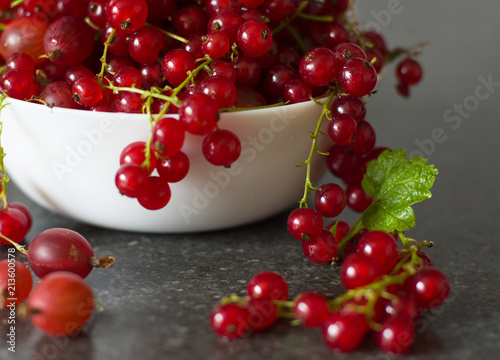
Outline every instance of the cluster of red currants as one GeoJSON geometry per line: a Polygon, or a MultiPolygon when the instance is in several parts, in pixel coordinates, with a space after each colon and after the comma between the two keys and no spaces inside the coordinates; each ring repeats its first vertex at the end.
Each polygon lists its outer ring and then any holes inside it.
{"type": "Polygon", "coordinates": [[[94,267],[110,268],[114,262],[114,257],[95,257],[90,243],[77,232],[62,228],[53,228],[42,231],[30,242],[29,250],[18,244],[30,229],[32,219],[31,214],[24,204],[11,202],[5,209],[0,211],[0,244],[15,246],[7,249],[7,258],[0,261],[0,308],[8,307],[13,312],[28,316],[34,325],[44,332],[54,336],[67,336],[79,332],[88,322],[94,312],[95,303],[92,289],[84,280],[94,267]],[[16,249],[27,256],[28,267],[15,255],[16,249]],[[41,279],[33,289],[33,273],[41,279]],[[22,218],[15,212],[22,208],[22,218]],[[27,226],[22,222],[23,218],[28,220],[27,226]]]}
{"type": "MultiPolygon", "coordinates": [[[[234,133],[217,127],[219,113],[227,109],[257,107],[271,104],[303,102],[331,91],[356,98],[371,94],[376,84],[377,75],[388,57],[384,39],[378,33],[353,31],[344,14],[350,5],[348,0],[334,2],[258,0],[214,0],[181,2],[170,0],[26,0],[10,9],[7,3],[1,5],[5,16],[0,42],[0,54],[5,62],[0,87],[12,98],[36,101],[52,106],[100,111],[155,114],[151,136],[144,145],[133,143],[123,150],[115,180],[118,189],[123,195],[137,199],[143,207],[154,210],[164,207],[171,197],[170,183],[182,180],[189,171],[189,158],[181,151],[186,133],[203,136],[202,153],[209,162],[217,166],[230,166],[241,154],[241,143],[234,133]]],[[[351,145],[366,148],[373,139],[371,126],[363,119],[355,117],[356,123],[344,118],[332,121],[330,134],[337,144],[345,144],[354,137],[351,145]]],[[[407,74],[401,83],[415,82],[412,71],[399,71],[407,74]]]]}
{"type": "Polygon", "coordinates": [[[398,250],[397,243],[393,235],[380,231],[370,231],[362,235],[355,251],[349,254],[341,265],[340,272],[343,285],[347,292],[334,299],[329,300],[318,292],[304,291],[288,302],[288,286],[284,278],[278,273],[267,271],[254,275],[248,283],[246,297],[242,298],[234,296],[222,300],[213,310],[210,316],[211,327],[218,335],[230,338],[247,337],[250,333],[266,330],[280,318],[289,319],[292,324],[312,328],[321,327],[322,339],[329,348],[343,352],[357,349],[368,333],[372,332],[379,347],[386,352],[394,354],[406,353],[412,344],[415,336],[415,328],[424,311],[443,304],[449,294],[450,286],[448,279],[443,273],[434,267],[429,257],[419,249],[426,244],[422,243],[398,250]]]}

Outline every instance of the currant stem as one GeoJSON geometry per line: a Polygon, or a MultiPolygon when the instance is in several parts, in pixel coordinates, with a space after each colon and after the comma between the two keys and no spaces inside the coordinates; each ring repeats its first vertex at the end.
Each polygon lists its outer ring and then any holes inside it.
{"type": "Polygon", "coordinates": [[[404,236],[405,235],[401,232],[398,233],[400,239],[401,239],[403,245],[405,249],[408,249],[410,245],[409,246],[409,242],[408,239],[404,236]]]}
{"type": "Polygon", "coordinates": [[[317,122],[316,127],[314,132],[311,136],[312,139],[312,143],[308,158],[305,161],[302,165],[306,165],[306,178],[303,198],[299,202],[300,207],[307,206],[307,199],[309,191],[314,190],[312,181],[311,180],[311,170],[312,160],[315,152],[321,153],[317,146],[317,142],[318,136],[320,132],[323,119],[329,112],[328,107],[330,103],[336,94],[335,92],[331,92],[328,98],[323,104],[323,108],[320,116],[317,122]]]}
{"type": "Polygon", "coordinates": [[[296,302],[292,301],[278,300],[273,300],[273,302],[276,306],[277,310],[277,316],[283,318],[293,319],[294,317],[292,310],[296,302]]]}
{"type": "Polygon", "coordinates": [[[163,29],[159,28],[158,27],[146,22],[145,25],[150,26],[151,26],[157,29],[161,32],[169,37],[174,39],[180,42],[188,44],[189,40],[176,34],[163,29]]]}
{"type": "Polygon", "coordinates": [[[323,22],[332,22],[336,19],[334,17],[330,15],[320,16],[302,13],[301,13],[297,15],[298,17],[309,20],[323,22]]]}
{"type": "Polygon", "coordinates": [[[116,30],[112,29],[109,35],[104,44],[104,47],[103,54],[100,60],[101,62],[101,70],[99,74],[98,75],[98,82],[101,84],[103,79],[105,70],[107,66],[106,60],[107,56],[108,49],[114,36],[115,36],[116,30]]]}
{"type": "Polygon", "coordinates": [[[11,8],[13,8],[19,5],[25,1],[26,0],[15,0],[11,2],[10,7],[11,8]]]}
{"type": "Polygon", "coordinates": [[[104,87],[112,90],[117,92],[124,91],[138,93],[145,97],[150,96],[156,98],[157,98],[168,101],[168,102],[173,103],[171,102],[178,104],[179,102],[178,98],[173,96],[169,96],[146,90],[134,87],[118,87],[111,84],[109,85],[105,85],[104,87]]]}
{"type": "Polygon", "coordinates": [[[279,26],[278,26],[272,30],[272,34],[274,35],[289,25],[296,17],[300,15],[302,11],[306,8],[310,1],[306,0],[300,3],[297,7],[295,12],[294,13],[290,18],[285,21],[281,22],[279,26]]]}
{"type": "Polygon", "coordinates": [[[362,221],[363,217],[361,216],[351,228],[348,232],[343,238],[339,244],[338,250],[338,254],[340,254],[352,238],[362,230],[365,228],[362,221]]]}
{"type": "Polygon", "coordinates": [[[261,106],[251,107],[233,107],[229,108],[221,109],[221,112],[233,112],[244,111],[262,109],[271,108],[280,106],[285,105],[285,102],[277,102],[279,103],[275,103],[261,106]]]}
{"type": "Polygon", "coordinates": [[[18,244],[13,241],[1,233],[0,234],[0,238],[1,238],[8,242],[16,248],[16,250],[17,250],[23,254],[26,255],[28,254],[28,250],[25,249],[25,246],[21,245],[18,244]]]}

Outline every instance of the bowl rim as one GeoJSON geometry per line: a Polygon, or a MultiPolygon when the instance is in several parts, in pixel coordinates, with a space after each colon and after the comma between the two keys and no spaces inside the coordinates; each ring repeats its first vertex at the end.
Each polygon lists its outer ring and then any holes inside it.
{"type": "MultiPolygon", "coordinates": [[[[98,111],[82,109],[76,109],[53,106],[54,107],[32,101],[16,99],[7,96],[4,104],[14,103],[16,106],[32,108],[36,107],[39,111],[41,106],[44,111],[59,114],[77,114],[87,113],[91,116],[121,117],[126,116],[132,118],[136,118],[141,119],[150,116],[146,113],[109,112],[107,111],[98,111]]],[[[327,99],[327,96],[323,95],[314,98],[315,101],[311,100],[289,104],[283,104],[258,108],[248,109],[242,108],[241,110],[231,111],[224,111],[220,112],[220,117],[225,117],[231,114],[251,113],[254,114],[262,113],[278,109],[284,109],[293,110],[300,107],[315,105],[320,106],[314,102],[317,101],[322,101],[327,99]]],[[[163,117],[178,117],[178,114],[163,114],[163,117]]],[[[158,114],[151,114],[153,117],[158,114]]]]}

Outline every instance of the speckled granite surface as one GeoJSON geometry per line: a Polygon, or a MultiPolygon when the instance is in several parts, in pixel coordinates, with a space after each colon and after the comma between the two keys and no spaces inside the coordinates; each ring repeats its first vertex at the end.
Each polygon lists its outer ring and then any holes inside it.
{"type": "MultiPolygon", "coordinates": [[[[416,238],[436,241],[436,246],[427,251],[437,266],[448,275],[452,285],[452,292],[443,306],[425,314],[417,325],[417,338],[406,359],[496,359],[500,350],[500,264],[499,260],[500,201],[498,156],[500,125],[498,49],[496,39],[500,29],[500,4],[495,1],[483,1],[480,6],[472,2],[451,0],[416,2],[400,0],[401,11],[382,21],[388,7],[385,0],[358,4],[362,18],[382,25],[391,45],[411,44],[423,40],[432,40],[422,59],[426,74],[423,84],[413,90],[411,101],[400,99],[393,90],[394,80],[389,72],[380,86],[380,93],[370,101],[367,117],[378,132],[378,144],[423,152],[440,171],[433,192],[434,198],[416,206],[417,227],[410,234],[416,238]],[[484,79],[492,79],[488,98],[477,102],[477,89],[484,79]],[[439,141],[432,140],[434,129],[442,129],[439,141]]],[[[142,360],[157,359],[362,359],[377,360],[391,358],[377,349],[373,339],[367,339],[361,349],[349,354],[334,354],[323,345],[318,331],[278,324],[273,330],[247,339],[228,342],[213,336],[207,322],[209,311],[221,296],[245,291],[246,282],[252,274],[261,270],[274,270],[283,274],[289,282],[292,297],[303,290],[318,290],[333,298],[342,291],[335,267],[314,265],[303,258],[298,241],[290,239],[285,230],[286,213],[262,222],[228,230],[198,234],[156,235],[118,232],[87,226],[48,212],[27,200],[11,186],[9,199],[26,201],[34,213],[34,227],[27,240],[48,227],[62,226],[71,228],[85,235],[99,255],[114,255],[117,260],[114,269],[94,270],[87,279],[104,309],[83,334],[70,339],[56,339],[45,336],[26,322],[18,321],[16,353],[7,352],[4,339],[0,343],[0,359],[142,360]]],[[[0,323],[0,338],[5,339],[6,327],[0,323]]],[[[353,222],[355,214],[347,214],[347,220],[353,222]]]]}

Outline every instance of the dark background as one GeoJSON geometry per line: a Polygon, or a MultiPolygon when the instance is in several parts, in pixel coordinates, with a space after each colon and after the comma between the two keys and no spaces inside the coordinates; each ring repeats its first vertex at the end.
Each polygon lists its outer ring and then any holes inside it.
{"type": "MultiPolygon", "coordinates": [[[[397,1],[356,1],[359,19],[383,31],[390,47],[411,45],[423,41],[431,41],[420,58],[426,72],[422,84],[412,90],[411,99],[405,100],[396,94],[392,66],[379,86],[379,93],[370,100],[367,118],[375,127],[378,137],[377,144],[394,148],[401,147],[414,154],[423,155],[440,170],[431,199],[415,206],[417,226],[408,234],[418,239],[433,240],[437,245],[428,251],[436,266],[448,275],[453,288],[446,303],[439,308],[424,314],[418,326],[415,343],[406,359],[494,359],[500,350],[499,263],[498,241],[500,200],[498,159],[500,124],[500,78],[499,63],[500,3],[496,1],[434,0],[421,1],[401,0],[397,1]],[[488,77],[494,83],[487,92],[484,87],[477,93],[478,86],[488,77]]],[[[4,339],[0,343],[0,359],[107,359],[255,359],[260,357],[279,359],[383,359],[391,358],[377,349],[373,339],[368,338],[360,349],[350,354],[334,354],[323,345],[317,329],[309,330],[280,324],[268,332],[247,339],[227,342],[213,335],[208,325],[208,313],[220,298],[232,293],[243,294],[250,275],[263,270],[274,270],[283,274],[289,283],[291,297],[304,290],[317,290],[332,298],[342,292],[336,267],[314,265],[305,259],[297,242],[289,237],[285,228],[287,213],[255,224],[217,232],[174,235],[158,235],[118,232],[87,226],[48,212],[23,197],[11,182],[9,200],[25,201],[33,211],[34,224],[28,240],[44,229],[57,226],[72,228],[87,237],[98,255],[115,255],[116,267],[108,270],[94,270],[87,279],[104,309],[84,333],[72,339],[55,339],[44,335],[25,321],[18,320],[16,354],[8,353],[4,339]]],[[[352,223],[356,218],[350,212],[343,218],[352,223]]],[[[6,334],[5,326],[0,323],[0,334],[6,334]]]]}

